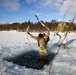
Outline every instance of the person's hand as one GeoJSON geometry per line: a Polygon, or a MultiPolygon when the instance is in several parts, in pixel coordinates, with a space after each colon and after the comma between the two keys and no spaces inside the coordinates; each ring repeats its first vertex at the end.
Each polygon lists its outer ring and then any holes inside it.
{"type": "Polygon", "coordinates": [[[54,33],[54,36],[58,35],[56,34],[58,33],[54,33]]]}

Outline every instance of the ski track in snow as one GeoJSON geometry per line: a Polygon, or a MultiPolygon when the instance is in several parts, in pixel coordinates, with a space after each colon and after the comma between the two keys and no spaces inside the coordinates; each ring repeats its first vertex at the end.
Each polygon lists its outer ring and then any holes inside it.
{"type": "MultiPolygon", "coordinates": [[[[28,35],[24,32],[8,31],[0,31],[0,75],[48,75],[50,65],[49,67],[49,65],[45,65],[44,68],[45,69],[39,70],[28,68],[27,68],[24,66],[17,65],[11,62],[5,61],[4,58],[7,58],[12,57],[18,54],[23,53],[27,51],[34,50],[32,49],[37,50],[38,50],[37,41],[29,37],[31,36],[28,35]]],[[[76,33],[68,33],[67,40],[68,47],[70,47],[70,49],[63,49],[61,46],[61,48],[58,55],[57,56],[54,61],[52,66],[51,75],[76,75],[76,33]]],[[[48,51],[56,51],[57,49],[57,35],[54,40],[48,49],[50,50],[48,51]]],[[[49,45],[50,43],[54,36],[53,37],[54,32],[51,32],[50,35],[50,40],[49,45]]],[[[33,32],[32,34],[37,36],[38,33],[33,32]]]]}

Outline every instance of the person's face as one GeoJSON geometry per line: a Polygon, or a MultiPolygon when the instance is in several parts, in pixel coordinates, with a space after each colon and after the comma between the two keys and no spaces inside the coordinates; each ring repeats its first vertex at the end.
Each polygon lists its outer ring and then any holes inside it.
{"type": "Polygon", "coordinates": [[[62,21],[58,22],[62,24],[63,22],[62,21]]]}

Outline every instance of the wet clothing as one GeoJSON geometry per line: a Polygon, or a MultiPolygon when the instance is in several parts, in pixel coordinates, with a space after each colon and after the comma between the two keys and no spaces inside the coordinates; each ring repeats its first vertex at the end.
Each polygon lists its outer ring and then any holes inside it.
{"type": "MultiPolygon", "coordinates": [[[[67,33],[68,25],[67,27],[66,23],[62,22],[60,22],[57,27],[56,35],[57,33],[58,35],[58,44],[61,44],[62,40],[63,40],[67,33]]],[[[66,44],[66,40],[67,40],[65,37],[65,41],[64,39],[63,44],[66,44]]]]}
{"type": "Polygon", "coordinates": [[[41,38],[34,36],[28,32],[29,35],[33,38],[37,40],[39,45],[39,53],[40,55],[45,54],[43,55],[48,55],[47,49],[46,45],[48,44],[46,43],[48,38],[50,34],[50,30],[48,30],[42,38],[41,38]]]}

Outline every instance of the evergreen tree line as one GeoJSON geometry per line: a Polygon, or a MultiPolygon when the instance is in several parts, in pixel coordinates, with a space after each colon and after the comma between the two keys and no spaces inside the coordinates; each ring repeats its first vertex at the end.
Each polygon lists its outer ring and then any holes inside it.
{"type": "MultiPolygon", "coordinates": [[[[24,31],[22,32],[26,31],[26,30],[28,26],[29,25],[30,25],[30,29],[28,30],[33,31],[39,31],[37,32],[41,31],[45,31],[46,30],[45,27],[44,27],[38,22],[34,23],[29,21],[27,23],[26,21],[22,23],[15,23],[17,22],[10,24],[0,24],[0,31],[6,30],[10,31],[11,30],[24,31]]],[[[56,31],[56,30],[58,23],[56,20],[52,20],[51,22],[47,22],[41,21],[52,31],[56,31]]],[[[72,31],[76,32],[76,24],[72,22],[68,23],[70,22],[66,22],[67,25],[69,26],[68,31],[72,31]]]]}

